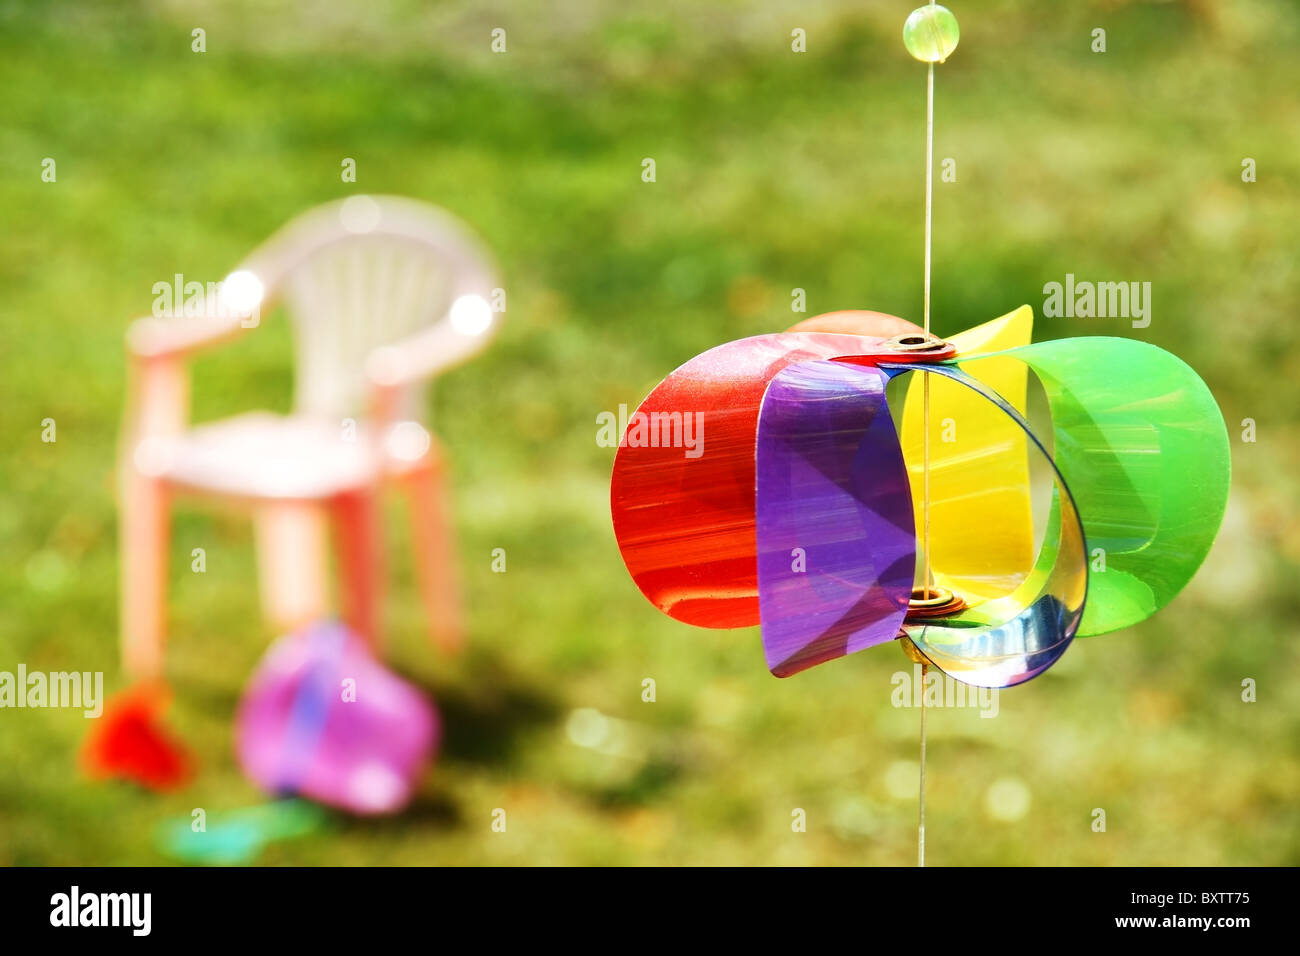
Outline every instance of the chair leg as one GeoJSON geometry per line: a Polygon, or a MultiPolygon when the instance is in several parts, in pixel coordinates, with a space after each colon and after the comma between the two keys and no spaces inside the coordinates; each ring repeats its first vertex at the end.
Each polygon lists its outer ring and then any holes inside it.
{"type": "Polygon", "coordinates": [[[325,517],[319,507],[311,502],[263,502],[253,517],[259,572],[259,584],[263,614],[277,631],[292,631],[320,620],[327,615],[326,558],[327,533],[325,517]]]}
{"type": "Polygon", "coordinates": [[[336,553],[340,585],[340,601],[343,620],[352,630],[365,639],[377,654],[380,649],[380,627],[383,569],[381,516],[376,488],[366,488],[337,496],[332,503],[337,539],[336,553]]]}
{"type": "Polygon", "coordinates": [[[129,465],[122,469],[120,484],[120,520],[119,537],[121,604],[120,610],[121,650],[124,671],[135,679],[150,679],[162,676],[165,637],[167,570],[170,524],[168,495],[161,481],[142,475],[129,465]]]}
{"type": "Polygon", "coordinates": [[[464,640],[464,626],[461,600],[460,579],[453,526],[446,487],[444,466],[435,452],[420,466],[406,473],[402,478],[412,511],[412,534],[416,571],[432,637],[444,652],[454,653],[462,647],[464,640]]]}

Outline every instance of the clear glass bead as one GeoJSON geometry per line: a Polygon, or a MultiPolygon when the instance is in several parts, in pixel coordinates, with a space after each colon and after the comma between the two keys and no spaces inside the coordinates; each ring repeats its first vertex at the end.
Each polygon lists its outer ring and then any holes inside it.
{"type": "Polygon", "coordinates": [[[945,61],[959,43],[959,27],[954,15],[946,6],[931,4],[916,9],[907,18],[903,31],[904,44],[911,55],[922,62],[932,63],[945,61]]]}

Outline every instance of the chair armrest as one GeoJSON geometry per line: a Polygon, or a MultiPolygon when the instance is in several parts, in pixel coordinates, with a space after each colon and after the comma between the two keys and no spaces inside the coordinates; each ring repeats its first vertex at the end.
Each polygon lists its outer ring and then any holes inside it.
{"type": "Polygon", "coordinates": [[[365,373],[371,388],[371,413],[380,433],[395,423],[402,395],[409,388],[463,362],[485,347],[499,323],[484,298],[475,295],[458,298],[443,320],[396,343],[378,348],[371,353],[365,364],[365,373]]]}
{"type": "Polygon", "coordinates": [[[405,388],[432,377],[464,361],[485,347],[499,324],[486,299],[476,294],[468,294],[459,297],[440,321],[395,343],[375,349],[366,360],[365,375],[376,388],[391,390],[405,388]]]}
{"type": "Polygon", "coordinates": [[[365,368],[367,377],[375,387],[391,389],[402,389],[433,377],[464,361],[484,347],[486,335],[471,336],[462,334],[445,325],[439,325],[416,334],[394,344],[376,349],[367,360],[365,368]]]}
{"type": "Polygon", "coordinates": [[[140,359],[181,359],[234,337],[247,328],[240,317],[216,317],[204,316],[191,318],[164,318],[148,317],[136,320],[129,326],[126,336],[127,349],[132,357],[140,359]]]}

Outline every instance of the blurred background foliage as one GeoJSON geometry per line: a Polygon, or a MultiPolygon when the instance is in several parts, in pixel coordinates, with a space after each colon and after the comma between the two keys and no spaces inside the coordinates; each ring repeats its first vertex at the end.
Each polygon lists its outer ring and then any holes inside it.
{"type": "MultiPolygon", "coordinates": [[[[405,556],[402,511],[389,515],[397,566],[387,617],[393,665],[433,693],[448,725],[445,751],[406,814],[377,822],[338,818],[326,834],[269,848],[265,863],[911,863],[914,859],[917,712],[890,706],[890,676],[908,665],[884,647],[779,682],[766,673],[756,631],[710,632],[679,625],[651,608],[627,576],[612,538],[607,499],[612,450],[595,444],[597,412],[637,403],[666,371],[721,341],[790,326],[792,288],[806,289],[809,313],[861,307],[920,317],[924,68],[905,55],[899,33],[912,2],[620,2],[613,1],[0,3],[0,338],[4,367],[0,413],[0,670],[102,670],[118,690],[113,462],[124,387],[123,330],[172,274],[215,281],[272,230],[308,206],[364,190],[426,198],[466,218],[497,253],[508,281],[508,321],[487,354],[440,380],[432,398],[434,424],[452,453],[472,631],[467,655],[446,661],[427,646],[405,556]],[[506,548],[508,573],[490,573],[490,550],[506,548]],[[495,807],[508,809],[508,833],[490,832],[495,807]],[[342,158],[357,160],[358,182],[340,182],[342,158]],[[507,30],[507,54],[489,51],[494,27],[507,30]],[[40,442],[44,418],[57,420],[58,443],[40,442]],[[42,158],[57,160],[57,183],[41,182],[42,158]],[[644,157],[657,160],[657,183],[641,182],[644,157]],[[206,29],[206,53],[190,52],[193,28],[206,29]],[[792,29],[807,31],[807,53],[791,52],[792,29]],[[807,833],[791,833],[793,809],[807,811],[807,833]],[[657,702],[641,702],[645,677],[657,680],[657,702]]],[[[1294,348],[1300,167],[1300,8],[1288,0],[955,3],[962,45],[938,74],[936,156],[957,159],[958,182],[935,184],[935,330],[948,334],[1029,303],[1041,312],[1044,283],[1065,278],[1151,281],[1154,321],[1143,331],[1120,319],[1039,319],[1038,336],[1136,335],[1180,354],[1218,396],[1232,438],[1234,485],[1226,522],[1211,558],[1184,595],[1154,620],[1119,634],[1080,641],[1045,677],[1002,694],[998,718],[942,709],[930,715],[929,859],[932,864],[1300,864],[1300,661],[1297,649],[1300,350],[1294,348]],[[1241,182],[1242,158],[1258,161],[1258,183],[1241,182]],[[1093,28],[1107,29],[1107,53],[1090,52],[1093,28]],[[1245,677],[1258,681],[1258,703],[1241,702],[1245,677]],[[1258,442],[1241,442],[1242,419],[1257,421],[1258,442]],[[1093,808],[1107,810],[1107,832],[1091,831],[1093,808]]],[[[174,540],[169,666],[175,727],[202,761],[194,784],[168,797],[80,778],[75,762],[87,721],[71,710],[0,710],[0,864],[161,863],[150,836],[157,821],[202,807],[212,814],[262,800],[232,759],[232,709],[271,635],[257,613],[250,529],[243,516],[181,509],[174,540]],[[190,573],[188,554],[206,548],[207,574],[190,573]]],[[[258,333],[195,363],[195,419],[289,404],[291,364],[284,318],[272,315],[258,333]]]]}

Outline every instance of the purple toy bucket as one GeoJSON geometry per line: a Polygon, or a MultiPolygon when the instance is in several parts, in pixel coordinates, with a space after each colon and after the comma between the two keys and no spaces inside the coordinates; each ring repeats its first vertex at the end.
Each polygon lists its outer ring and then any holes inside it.
{"type": "Polygon", "coordinates": [[[435,710],[420,691],[385,668],[371,652],[366,643],[335,622],[317,624],[275,642],[252,677],[240,705],[236,720],[236,750],[244,772],[264,789],[277,794],[294,794],[358,814],[380,814],[398,811],[410,800],[416,781],[435,750],[441,730],[435,710]]]}

